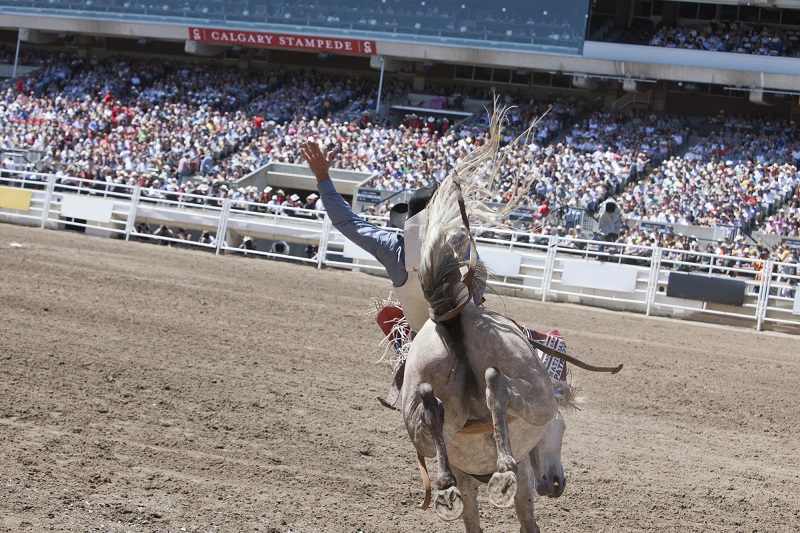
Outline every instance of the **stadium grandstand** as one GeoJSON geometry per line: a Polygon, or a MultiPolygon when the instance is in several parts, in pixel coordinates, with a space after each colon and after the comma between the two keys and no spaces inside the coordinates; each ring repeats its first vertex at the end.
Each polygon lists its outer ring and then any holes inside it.
{"type": "MultiPolygon", "coordinates": [[[[502,179],[494,185],[494,202],[505,204],[521,181],[532,186],[511,219],[526,242],[544,242],[552,236],[574,239],[581,250],[606,237],[598,227],[609,200],[620,206],[626,225],[614,244],[635,263],[645,245],[677,250],[672,259],[692,256],[713,270],[717,255],[737,255],[747,268],[767,259],[794,265],[800,245],[800,0],[694,2],[629,0],[504,1],[489,5],[473,0],[365,1],[331,2],[144,0],[0,0],[0,118],[1,186],[46,189],[49,183],[135,195],[144,201],[179,202],[182,207],[220,208],[226,200],[242,211],[281,214],[315,210],[315,182],[299,154],[300,142],[313,136],[336,154],[333,182],[358,211],[381,223],[391,205],[444,176],[455,161],[486,139],[488,111],[495,102],[512,106],[507,131],[509,151],[502,179]],[[538,119],[527,143],[509,143],[538,119]]],[[[136,219],[171,239],[179,223],[200,235],[207,227],[188,216],[186,220],[136,219]]],[[[796,281],[796,270],[786,266],[783,280],[796,281]]],[[[309,253],[307,246],[290,246],[297,254],[309,253]]]]}

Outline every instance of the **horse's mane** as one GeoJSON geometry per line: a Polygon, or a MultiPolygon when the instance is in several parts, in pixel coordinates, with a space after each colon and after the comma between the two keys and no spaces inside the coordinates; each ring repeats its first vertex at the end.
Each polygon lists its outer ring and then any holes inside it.
{"type": "MultiPolygon", "coordinates": [[[[424,296],[436,314],[440,314],[454,308],[466,297],[467,291],[461,280],[460,268],[466,263],[469,241],[466,228],[462,228],[462,219],[458,201],[460,195],[463,199],[470,224],[485,227],[502,227],[507,225],[503,221],[516,207],[517,203],[526,195],[536,180],[531,180],[526,183],[518,176],[512,188],[514,193],[502,209],[491,208],[486,204],[494,198],[496,185],[503,173],[504,164],[509,150],[501,148],[506,117],[509,108],[498,106],[496,100],[494,110],[489,117],[489,135],[485,144],[479,146],[458,162],[438,187],[427,207],[427,219],[422,245],[419,273],[424,296]]],[[[472,287],[477,294],[485,283],[487,273],[484,265],[479,261],[472,287]]],[[[527,130],[510,143],[508,149],[526,141],[529,135],[540,119],[536,119],[527,130]]]]}
{"type": "MultiPolygon", "coordinates": [[[[439,185],[427,207],[427,220],[423,237],[419,273],[423,294],[435,314],[440,315],[455,308],[467,298],[468,290],[462,282],[462,272],[468,260],[469,235],[463,226],[458,197],[463,199],[470,226],[493,227],[505,227],[504,221],[535,183],[535,179],[523,184],[518,176],[513,186],[514,193],[503,209],[493,209],[486,204],[493,199],[495,185],[502,174],[507,152],[501,146],[508,108],[497,106],[497,101],[489,118],[489,136],[486,143],[476,148],[459,162],[439,185]]],[[[580,387],[554,380],[554,390],[561,412],[577,410],[583,401],[580,387]]],[[[478,260],[473,282],[473,292],[481,295],[488,273],[484,264],[478,260]]],[[[526,141],[541,116],[526,131],[510,143],[510,148],[526,141]]],[[[444,323],[449,329],[458,327],[460,321],[456,318],[444,323]]]]}

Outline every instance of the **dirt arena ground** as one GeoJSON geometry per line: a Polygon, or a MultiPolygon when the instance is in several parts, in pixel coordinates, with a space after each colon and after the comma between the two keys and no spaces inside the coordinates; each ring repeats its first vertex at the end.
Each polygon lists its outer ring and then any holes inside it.
{"type": "MultiPolygon", "coordinates": [[[[381,407],[374,396],[385,394],[391,372],[374,355],[381,334],[367,312],[372,298],[388,295],[388,281],[368,275],[237,256],[215,256],[210,253],[0,224],[0,531],[457,532],[461,523],[447,524],[418,507],[423,495],[415,458],[398,413],[381,407]]],[[[787,532],[800,530],[800,338],[795,336],[516,299],[491,297],[488,305],[538,329],[560,328],[572,352],[596,364],[625,363],[623,372],[614,376],[575,370],[572,377],[584,388],[587,401],[582,410],[568,415],[563,460],[569,483],[561,499],[536,499],[537,514],[542,531],[696,531],[787,532]]],[[[490,508],[484,491],[481,500],[485,532],[517,532],[513,511],[490,508]]]]}

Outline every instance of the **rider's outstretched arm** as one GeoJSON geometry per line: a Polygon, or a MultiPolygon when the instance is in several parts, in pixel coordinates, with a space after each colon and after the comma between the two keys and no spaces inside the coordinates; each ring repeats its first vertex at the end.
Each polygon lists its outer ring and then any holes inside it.
{"type": "Polygon", "coordinates": [[[300,151],[307,161],[316,178],[318,190],[325,209],[333,224],[346,238],[372,255],[384,266],[394,286],[404,286],[408,275],[405,268],[403,239],[402,235],[375,225],[358,216],[336,190],[328,173],[333,157],[333,152],[323,153],[317,142],[309,141],[302,145],[300,151]]]}

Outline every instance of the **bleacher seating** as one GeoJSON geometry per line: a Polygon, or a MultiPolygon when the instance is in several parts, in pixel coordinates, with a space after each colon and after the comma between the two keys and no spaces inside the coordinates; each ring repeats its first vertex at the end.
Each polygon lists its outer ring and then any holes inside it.
{"type": "MultiPolygon", "coordinates": [[[[306,138],[315,137],[339,154],[336,164],[341,168],[379,174],[372,187],[390,190],[414,188],[441,178],[454,160],[464,155],[487,134],[485,122],[480,119],[444,130],[440,121],[419,117],[421,124],[400,128],[383,118],[370,116],[376,94],[375,82],[283,70],[263,71],[149,60],[110,58],[93,63],[65,54],[24,80],[24,87],[6,83],[0,94],[0,149],[42,151],[37,169],[179,191],[184,182],[232,183],[268,162],[303,163],[297,147],[306,138]],[[178,172],[183,155],[190,160],[187,174],[178,172]]],[[[523,208],[537,213],[545,203],[552,209],[596,211],[607,197],[617,197],[631,219],[702,225],[729,225],[749,232],[764,227],[781,235],[796,235],[800,222],[797,210],[799,141],[797,129],[784,124],[727,117],[714,120],[709,134],[688,148],[685,143],[691,134],[685,121],[651,113],[588,112],[578,100],[537,101],[507,96],[500,102],[519,106],[510,114],[509,140],[552,105],[528,146],[510,155],[506,178],[497,185],[496,202],[505,202],[516,177],[526,184],[538,180],[523,208]],[[753,186],[749,197],[729,183],[734,177],[753,186]],[[703,194],[703,213],[691,212],[691,202],[703,194]],[[700,180],[705,188],[721,187],[719,195],[696,189],[700,180]],[[680,191],[671,197],[664,190],[680,191]]],[[[476,89],[432,86],[432,110],[452,105],[450,96],[476,89]]],[[[386,80],[383,97],[388,100],[407,90],[401,77],[386,80]]]]}

